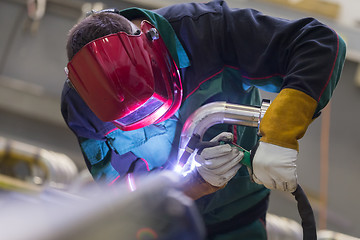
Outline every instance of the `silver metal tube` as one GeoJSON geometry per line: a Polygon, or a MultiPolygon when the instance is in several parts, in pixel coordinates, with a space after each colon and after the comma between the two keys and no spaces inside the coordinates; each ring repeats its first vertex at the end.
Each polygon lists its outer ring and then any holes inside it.
{"type": "Polygon", "coordinates": [[[207,104],[201,107],[189,116],[184,125],[181,133],[179,155],[180,157],[186,146],[188,142],[193,135],[198,134],[201,140],[204,134],[211,126],[222,123],[246,126],[253,127],[258,127],[260,122],[264,115],[267,109],[270,104],[270,100],[263,100],[261,107],[248,106],[244,105],[233,104],[224,102],[215,102],[207,104]]]}

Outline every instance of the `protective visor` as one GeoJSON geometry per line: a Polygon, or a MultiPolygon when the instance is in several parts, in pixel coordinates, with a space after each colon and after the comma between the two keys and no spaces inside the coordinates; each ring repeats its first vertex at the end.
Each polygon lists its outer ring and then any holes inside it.
{"type": "Polygon", "coordinates": [[[111,121],[119,128],[126,131],[133,130],[166,120],[174,114],[180,106],[182,97],[182,87],[178,69],[167,48],[156,28],[147,21],[142,21],[141,26],[141,33],[137,35],[131,35],[124,32],[108,35],[93,41],[84,46],[72,59],[67,65],[68,79],[81,97],[100,120],[107,122],[111,121]]]}

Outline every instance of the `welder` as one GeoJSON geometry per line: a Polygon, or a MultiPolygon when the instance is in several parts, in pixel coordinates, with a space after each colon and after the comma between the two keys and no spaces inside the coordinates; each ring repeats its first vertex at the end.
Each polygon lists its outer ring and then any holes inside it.
{"type": "Polygon", "coordinates": [[[216,0],[208,3],[187,3],[154,10],[131,8],[122,10],[110,9],[94,12],[78,23],[69,32],[67,47],[68,63],[66,69],[68,79],[63,89],[61,111],[67,124],[77,137],[86,163],[95,180],[116,187],[116,183],[127,182],[134,188],[137,177],[172,169],[176,166],[179,139],[182,126],[191,113],[201,106],[210,102],[221,101],[238,104],[259,105],[261,97],[258,89],[278,93],[261,122],[259,135],[254,128],[224,124],[214,125],[204,134],[204,140],[211,141],[233,142],[253,153],[253,171],[249,174],[248,169],[240,164],[244,153],[232,144],[222,144],[204,149],[194,157],[198,164],[195,170],[183,178],[183,191],[194,199],[206,225],[208,239],[266,239],[265,220],[270,188],[293,192],[297,184],[296,162],[299,150],[298,140],[304,135],[309,125],[319,114],[329,101],[340,77],[345,58],[346,45],[335,31],[313,18],[289,20],[269,16],[252,9],[233,9],[228,7],[225,1],[216,0]]]}

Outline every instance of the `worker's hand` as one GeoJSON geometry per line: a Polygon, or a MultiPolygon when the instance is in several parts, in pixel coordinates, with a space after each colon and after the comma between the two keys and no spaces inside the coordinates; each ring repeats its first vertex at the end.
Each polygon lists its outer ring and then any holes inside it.
{"type": "MultiPolygon", "coordinates": [[[[205,181],[216,187],[220,187],[226,185],[229,180],[234,177],[241,166],[240,162],[244,155],[242,151],[235,147],[233,147],[228,144],[222,144],[213,147],[209,147],[202,150],[201,153],[195,156],[195,160],[201,165],[196,168],[198,172],[205,181]]],[[[218,142],[222,141],[227,142],[231,142],[233,138],[233,134],[229,132],[223,132],[211,140],[210,142],[218,142]]]]}
{"type": "Polygon", "coordinates": [[[270,189],[278,189],[284,191],[295,192],[297,185],[297,178],[296,163],[298,152],[294,149],[287,148],[264,142],[259,142],[257,149],[254,149],[255,153],[252,162],[253,169],[252,178],[256,183],[261,184],[270,189]]]}

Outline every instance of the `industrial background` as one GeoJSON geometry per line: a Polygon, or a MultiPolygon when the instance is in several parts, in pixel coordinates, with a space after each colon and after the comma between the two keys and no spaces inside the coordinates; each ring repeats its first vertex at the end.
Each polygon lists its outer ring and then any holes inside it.
{"type": "MultiPolygon", "coordinates": [[[[99,9],[107,7],[125,8],[130,7],[141,7],[151,9],[188,1],[166,0],[141,0],[127,1],[105,0],[101,1],[59,0],[28,1],[24,0],[0,0],[0,136],[65,154],[73,160],[79,170],[84,169],[85,166],[75,137],[65,125],[60,112],[60,96],[65,77],[64,68],[67,63],[65,49],[65,43],[68,30],[91,9],[99,9]]],[[[360,8],[359,0],[336,1],[300,0],[227,0],[230,7],[247,8],[254,8],[270,15],[291,19],[312,15],[336,30],[346,41],[348,49],[347,58],[341,79],[330,103],[319,118],[312,123],[306,135],[300,142],[300,154],[298,162],[299,180],[307,193],[315,211],[320,228],[325,228],[354,236],[360,238],[360,228],[358,227],[360,194],[360,160],[359,122],[360,116],[360,16],[356,10],[360,8]]],[[[269,212],[294,219],[299,220],[293,200],[284,193],[272,192],[269,212]]],[[[275,95],[263,93],[263,97],[272,99],[275,95]]]]}

